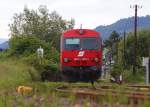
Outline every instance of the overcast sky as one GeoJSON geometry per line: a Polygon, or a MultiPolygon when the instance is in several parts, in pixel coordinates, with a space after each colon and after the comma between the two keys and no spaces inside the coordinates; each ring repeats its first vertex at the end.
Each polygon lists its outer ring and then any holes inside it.
{"type": "Polygon", "coordinates": [[[144,16],[148,14],[150,14],[150,0],[0,0],[0,38],[9,38],[8,34],[10,33],[9,30],[8,24],[12,22],[13,17],[14,13],[18,13],[23,12],[24,7],[25,5],[30,9],[36,9],[41,5],[46,5],[50,12],[56,10],[60,16],[61,15],[64,19],[70,20],[72,18],[76,19],[75,20],[75,28],[79,28],[82,23],[83,27],[84,28],[88,28],[93,29],[98,26],[101,25],[108,25],[122,18],[126,18],[134,15],[134,9],[132,9],[131,10],[130,5],[139,4],[143,6],[141,7],[143,8],[139,9],[138,14],[140,16],[144,16]]]}

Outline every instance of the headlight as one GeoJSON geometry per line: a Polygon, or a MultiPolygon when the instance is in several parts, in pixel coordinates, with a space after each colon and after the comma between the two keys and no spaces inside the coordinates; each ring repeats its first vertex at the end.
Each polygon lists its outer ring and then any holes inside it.
{"type": "Polygon", "coordinates": [[[94,58],[94,61],[97,62],[100,60],[98,58],[94,58]]]}
{"type": "Polygon", "coordinates": [[[69,62],[71,60],[68,58],[64,58],[64,62],[69,62]]]}

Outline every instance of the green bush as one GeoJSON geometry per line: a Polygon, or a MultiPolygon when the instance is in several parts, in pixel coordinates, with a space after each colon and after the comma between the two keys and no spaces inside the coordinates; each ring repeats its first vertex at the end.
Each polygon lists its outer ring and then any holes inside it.
{"type": "Polygon", "coordinates": [[[21,37],[16,36],[12,38],[11,38],[9,42],[10,46],[11,53],[14,57],[14,55],[16,56],[20,55],[25,56],[27,56],[31,54],[36,53],[36,51],[40,46],[46,50],[48,45],[47,44],[47,43],[35,37],[31,36],[32,37],[26,36],[19,36],[21,37]]]}
{"type": "Polygon", "coordinates": [[[30,55],[31,56],[21,58],[21,61],[25,63],[30,66],[33,66],[36,70],[36,72],[30,72],[30,74],[33,80],[39,80],[39,76],[41,79],[41,74],[43,71],[47,71],[50,72],[52,78],[54,76],[58,73],[59,69],[59,65],[58,67],[59,64],[52,61],[53,60],[48,60],[45,58],[38,58],[36,54],[34,54],[30,55]]]}
{"type": "Polygon", "coordinates": [[[6,49],[8,50],[5,50],[1,52],[0,53],[0,60],[10,57],[11,54],[10,49],[6,49]]]}
{"type": "Polygon", "coordinates": [[[144,69],[142,68],[138,69],[136,75],[133,75],[133,71],[131,67],[129,70],[125,70],[123,73],[123,80],[128,83],[144,83],[144,69]]]}
{"type": "Polygon", "coordinates": [[[114,64],[112,67],[110,72],[111,76],[116,77],[120,76],[122,74],[123,70],[122,66],[118,64],[114,64]]]}
{"type": "Polygon", "coordinates": [[[45,50],[45,58],[50,60],[50,61],[55,63],[59,63],[59,52],[55,49],[57,48],[51,47],[50,46],[48,50],[45,50]]]}
{"type": "MultiPolygon", "coordinates": [[[[59,69],[59,53],[55,48],[51,46],[51,43],[48,43],[43,40],[41,40],[35,36],[21,35],[17,36],[17,35],[11,38],[9,42],[10,47],[11,48],[5,51],[0,53],[0,60],[12,59],[12,58],[20,63],[28,65],[27,66],[27,68],[30,67],[28,68],[32,67],[32,68],[28,70],[29,75],[30,75],[32,80],[40,80],[41,78],[41,73],[46,70],[47,70],[53,75],[50,75],[55,77],[58,73],[59,69]],[[41,46],[44,50],[44,54],[43,58],[39,58],[37,55],[37,49],[41,46]],[[36,70],[32,70],[33,67],[36,70]]],[[[18,67],[19,69],[19,66],[18,67]]]]}
{"type": "Polygon", "coordinates": [[[17,57],[19,59],[20,63],[24,63],[35,68],[36,70],[36,72],[30,72],[33,70],[29,70],[29,73],[32,78],[32,80],[39,80],[40,78],[41,73],[47,69],[48,68],[49,68],[48,70],[54,75],[58,73],[59,69],[58,67],[59,63],[59,54],[57,50],[53,47],[51,47],[50,43],[46,43],[45,41],[41,40],[40,39],[33,36],[27,36],[24,35],[20,36],[13,36],[13,38],[11,38],[9,44],[10,44],[10,48],[9,53],[10,53],[10,57],[17,57]],[[37,50],[40,46],[44,49],[44,56],[45,57],[41,58],[38,57],[36,52],[37,50]]]}

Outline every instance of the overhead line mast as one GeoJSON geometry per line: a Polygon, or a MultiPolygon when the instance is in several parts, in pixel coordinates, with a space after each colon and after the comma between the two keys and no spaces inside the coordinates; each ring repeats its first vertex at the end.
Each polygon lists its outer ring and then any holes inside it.
{"type": "Polygon", "coordinates": [[[134,24],[134,44],[133,48],[134,46],[133,57],[133,73],[135,76],[137,69],[136,71],[137,61],[137,53],[138,45],[137,41],[138,43],[137,38],[137,14],[138,8],[142,8],[143,7],[136,4],[134,6],[130,6],[130,8],[134,8],[135,9],[135,13],[134,24]]]}

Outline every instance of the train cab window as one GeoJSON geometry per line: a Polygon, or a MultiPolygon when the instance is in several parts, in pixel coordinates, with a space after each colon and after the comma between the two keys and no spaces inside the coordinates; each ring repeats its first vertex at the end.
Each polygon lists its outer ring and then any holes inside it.
{"type": "Polygon", "coordinates": [[[98,42],[97,38],[92,38],[94,37],[90,38],[83,38],[83,46],[82,44],[83,49],[92,50],[97,50],[98,48],[98,42]]]}
{"type": "Polygon", "coordinates": [[[78,38],[66,38],[64,44],[64,48],[67,50],[79,50],[80,48],[80,39],[78,38]]]}

